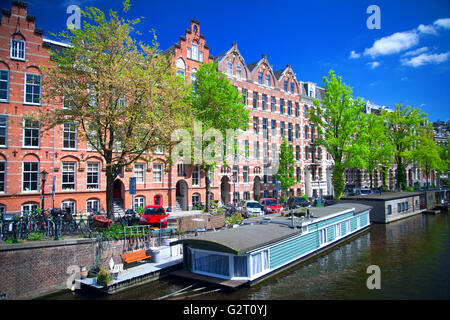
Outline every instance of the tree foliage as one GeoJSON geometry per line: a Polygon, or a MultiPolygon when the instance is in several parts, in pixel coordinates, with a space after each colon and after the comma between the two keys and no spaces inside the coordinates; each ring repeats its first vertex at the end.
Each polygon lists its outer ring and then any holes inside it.
{"type": "Polygon", "coordinates": [[[358,154],[357,137],[360,131],[362,112],[364,107],[364,103],[360,98],[356,99],[352,99],[352,89],[342,81],[342,78],[335,75],[334,71],[330,70],[328,76],[323,79],[325,91],[325,96],[322,102],[314,100],[315,109],[310,110],[308,113],[309,122],[313,122],[318,131],[318,137],[316,144],[325,147],[334,160],[333,177],[334,196],[337,200],[342,196],[344,189],[344,182],[343,175],[344,171],[347,166],[354,166],[358,163],[358,158],[353,156],[358,154]]]}
{"type": "MultiPolygon", "coordinates": [[[[60,33],[59,37],[71,45],[60,53],[52,52],[50,66],[44,70],[45,99],[53,104],[63,99],[68,108],[50,110],[39,115],[43,125],[48,129],[68,122],[76,124],[78,128],[78,138],[85,141],[104,159],[106,166],[107,190],[107,212],[109,217],[113,217],[112,193],[114,180],[124,167],[130,165],[139,158],[145,158],[150,161],[148,152],[160,146],[169,146],[171,142],[171,134],[173,130],[185,126],[191,115],[187,101],[189,87],[177,76],[172,62],[160,52],[155,35],[151,46],[135,40],[136,33],[134,27],[140,20],[126,20],[111,10],[108,17],[98,8],[86,8],[82,13],[84,23],[81,29],[73,29],[60,33]]],[[[125,1],[125,8],[129,7],[125,1]]]]}
{"type": "Polygon", "coordinates": [[[286,197],[286,191],[293,185],[297,184],[297,180],[294,174],[294,169],[295,163],[293,150],[293,146],[288,144],[285,137],[283,137],[283,142],[280,147],[278,170],[273,176],[277,180],[280,182],[281,189],[285,199],[286,197]]]}

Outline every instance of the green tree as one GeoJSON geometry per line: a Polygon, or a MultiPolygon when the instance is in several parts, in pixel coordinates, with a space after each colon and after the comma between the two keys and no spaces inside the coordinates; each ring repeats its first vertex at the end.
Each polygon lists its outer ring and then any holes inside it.
{"type": "Polygon", "coordinates": [[[416,161],[420,168],[425,172],[427,181],[426,187],[428,190],[429,184],[429,178],[432,171],[434,170],[439,172],[445,170],[446,164],[441,157],[442,150],[435,142],[433,138],[434,134],[431,125],[429,125],[419,129],[417,143],[413,151],[413,157],[416,161]]]}
{"type": "MultiPolygon", "coordinates": [[[[72,45],[60,53],[52,52],[50,66],[44,70],[45,99],[53,104],[64,99],[64,104],[69,107],[40,113],[40,119],[47,130],[65,123],[76,124],[79,138],[85,142],[105,160],[107,216],[113,219],[113,185],[114,181],[123,168],[133,163],[139,158],[150,158],[148,151],[152,151],[157,147],[171,145],[171,131],[185,126],[190,117],[189,105],[186,103],[190,88],[176,75],[176,71],[171,61],[161,54],[155,39],[151,47],[132,38],[136,35],[133,28],[140,20],[126,20],[111,10],[108,17],[98,8],[87,8],[82,12],[83,20],[83,28],[62,32],[58,36],[72,45]]],[[[124,8],[128,8],[128,2],[124,1],[124,8]]]]}
{"type": "MultiPolygon", "coordinates": [[[[223,139],[225,136],[228,140],[235,141],[229,133],[239,129],[246,130],[249,122],[250,112],[244,105],[242,96],[230,82],[225,75],[217,70],[217,62],[203,64],[196,73],[190,101],[195,119],[201,123],[201,129],[202,137],[201,150],[205,151],[212,150],[211,156],[204,152],[200,160],[202,168],[205,173],[206,199],[206,204],[205,211],[209,210],[211,186],[209,179],[209,172],[214,170],[215,166],[223,161],[223,139]]],[[[200,148],[194,141],[194,148],[200,148]]],[[[194,163],[196,162],[194,149],[194,163]]]]}
{"type": "Polygon", "coordinates": [[[370,183],[370,188],[373,188],[373,175],[375,170],[380,171],[389,166],[393,161],[392,153],[393,147],[388,139],[387,139],[385,122],[383,118],[378,115],[372,113],[364,115],[360,133],[358,136],[358,143],[360,151],[359,155],[361,158],[362,167],[369,173],[370,183]]]}
{"type": "Polygon", "coordinates": [[[281,192],[286,200],[286,193],[289,188],[297,183],[297,179],[294,175],[294,169],[295,163],[293,150],[293,146],[288,144],[285,137],[283,137],[283,142],[280,147],[280,150],[278,162],[278,168],[277,172],[272,176],[280,182],[281,192]]]}
{"type": "Polygon", "coordinates": [[[308,120],[316,125],[318,132],[318,138],[315,144],[325,147],[334,160],[333,175],[332,180],[334,191],[334,198],[340,199],[343,193],[345,185],[343,174],[346,167],[353,166],[359,166],[361,159],[357,157],[358,153],[357,138],[360,129],[362,113],[364,107],[364,103],[360,98],[356,99],[352,99],[352,89],[342,81],[342,77],[336,77],[334,71],[330,70],[328,76],[323,79],[325,91],[324,101],[314,100],[315,108],[308,111],[308,120]]]}
{"type": "Polygon", "coordinates": [[[426,115],[416,108],[409,106],[404,106],[400,104],[396,104],[395,108],[392,112],[384,110],[382,112],[382,117],[385,119],[388,130],[386,131],[388,140],[393,147],[393,155],[396,168],[396,189],[403,190],[407,187],[406,180],[406,166],[414,160],[413,153],[415,143],[418,137],[418,133],[421,125],[427,122],[426,115]]]}

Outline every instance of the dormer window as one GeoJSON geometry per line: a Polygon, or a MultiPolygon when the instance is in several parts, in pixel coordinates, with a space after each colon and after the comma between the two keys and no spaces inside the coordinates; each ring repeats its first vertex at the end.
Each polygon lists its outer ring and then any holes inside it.
{"type": "Polygon", "coordinates": [[[284,91],[287,92],[288,90],[288,81],[286,80],[284,80],[284,91]]]}
{"type": "Polygon", "coordinates": [[[269,86],[270,86],[270,75],[268,74],[266,74],[266,80],[265,78],[266,82],[266,85],[269,86]]]}
{"type": "Polygon", "coordinates": [[[11,50],[10,55],[12,59],[25,60],[25,56],[26,42],[22,40],[12,39],[11,40],[11,50]]]}
{"type": "Polygon", "coordinates": [[[263,76],[262,72],[258,72],[258,84],[263,84],[263,76]]]}
{"type": "Polygon", "coordinates": [[[227,71],[229,75],[232,75],[233,73],[233,64],[232,62],[228,62],[227,65],[227,71]]]}
{"type": "Polygon", "coordinates": [[[236,68],[236,73],[237,77],[241,78],[242,76],[242,67],[239,65],[237,65],[236,68]]]}

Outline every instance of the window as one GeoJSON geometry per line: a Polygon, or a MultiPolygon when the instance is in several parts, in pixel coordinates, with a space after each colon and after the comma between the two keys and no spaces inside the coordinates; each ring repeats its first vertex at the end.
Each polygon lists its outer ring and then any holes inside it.
{"type": "Polygon", "coordinates": [[[289,101],[287,103],[287,111],[288,115],[291,115],[292,113],[292,103],[293,102],[289,101]]]}
{"type": "Polygon", "coordinates": [[[287,92],[288,90],[288,81],[286,80],[284,80],[284,91],[287,92]]]}
{"type": "Polygon", "coordinates": [[[153,182],[156,183],[162,183],[163,181],[163,165],[158,163],[159,164],[153,164],[153,182]]]}
{"type": "Polygon", "coordinates": [[[283,122],[280,122],[280,134],[283,138],[285,134],[284,130],[285,128],[285,122],[281,121],[283,122]]]}
{"type": "Polygon", "coordinates": [[[139,196],[134,198],[134,210],[137,210],[138,206],[139,207],[145,208],[145,197],[141,196],[139,196]]]}
{"type": "Polygon", "coordinates": [[[342,233],[341,235],[341,225],[340,223],[335,225],[334,226],[334,234],[335,238],[337,238],[341,237],[342,233]]]}
{"type": "Polygon", "coordinates": [[[198,45],[194,44],[192,44],[192,59],[194,60],[198,60],[198,51],[199,53],[198,49],[199,49],[198,45]]]}
{"type": "Polygon", "coordinates": [[[200,184],[200,168],[199,166],[195,166],[192,173],[192,185],[197,186],[201,185],[200,184]]]}
{"type": "Polygon", "coordinates": [[[350,222],[348,219],[345,223],[346,232],[347,234],[351,231],[350,226],[350,222]]]}
{"type": "Polygon", "coordinates": [[[259,133],[259,121],[258,117],[253,117],[253,125],[254,133],[257,134],[259,133]]]}
{"type": "Polygon", "coordinates": [[[263,84],[263,76],[262,72],[258,72],[258,84],[263,84]]]}
{"type": "Polygon", "coordinates": [[[263,118],[263,124],[262,122],[263,128],[263,137],[266,139],[268,139],[268,120],[267,118],[263,118]]]}
{"type": "Polygon", "coordinates": [[[177,167],[177,175],[180,176],[186,176],[185,169],[185,165],[183,164],[178,164],[177,167]]]}
{"type": "Polygon", "coordinates": [[[272,143],[272,159],[276,159],[277,157],[277,145],[276,143],[272,143]]]}
{"type": "Polygon", "coordinates": [[[233,182],[237,182],[238,184],[239,180],[238,178],[239,172],[239,167],[237,166],[233,166],[233,182]]]}
{"type": "Polygon", "coordinates": [[[267,102],[267,96],[266,94],[262,94],[262,110],[266,110],[267,102]]]}
{"type": "Polygon", "coordinates": [[[34,203],[30,203],[32,204],[24,204],[21,206],[22,212],[25,216],[26,215],[33,213],[36,210],[38,209],[38,204],[34,203]]]}
{"type": "Polygon", "coordinates": [[[26,46],[26,42],[22,40],[12,39],[11,40],[11,48],[10,57],[14,59],[25,60],[25,54],[26,46]]]}
{"type": "MultiPolygon", "coordinates": [[[[296,176],[297,182],[300,182],[301,180],[301,169],[300,167],[296,167],[296,176]]],[[[296,194],[300,195],[299,193],[296,194]]]]}
{"type": "Polygon", "coordinates": [[[271,112],[275,112],[276,108],[276,106],[275,97],[271,97],[271,112]]]}
{"type": "Polygon", "coordinates": [[[164,147],[162,146],[156,146],[154,150],[154,153],[157,154],[164,154],[164,147]]]}
{"type": "Polygon", "coordinates": [[[305,139],[308,139],[308,126],[306,126],[305,125],[304,130],[305,139]]]}
{"type": "Polygon", "coordinates": [[[268,269],[269,269],[269,254],[268,250],[266,250],[250,255],[251,267],[251,275],[255,275],[260,273],[268,269]]]}
{"type": "Polygon", "coordinates": [[[136,178],[136,183],[145,183],[145,164],[143,163],[136,163],[134,167],[134,175],[136,178]]]}
{"type": "Polygon", "coordinates": [[[306,160],[309,159],[309,153],[308,146],[305,146],[305,158],[306,160]]]}
{"type": "Polygon", "coordinates": [[[41,96],[41,77],[40,75],[32,74],[28,74],[27,72],[25,79],[26,79],[25,86],[25,103],[36,104],[40,104],[41,96]]]}
{"type": "Polygon", "coordinates": [[[299,106],[298,102],[295,102],[295,117],[299,117],[300,112],[299,110],[299,106]]]}
{"type": "Polygon", "coordinates": [[[298,139],[300,138],[300,128],[299,124],[296,124],[295,127],[295,138],[298,139]]]}
{"type": "Polygon", "coordinates": [[[300,146],[296,145],[295,149],[296,151],[296,159],[297,161],[301,160],[300,157],[300,146]]]}
{"type": "Polygon", "coordinates": [[[293,142],[293,128],[292,123],[288,123],[288,140],[289,142],[293,142]]]}
{"type": "Polygon", "coordinates": [[[244,151],[245,159],[248,159],[250,151],[249,145],[249,141],[247,140],[245,140],[244,143],[244,151]]]}
{"type": "Polygon", "coordinates": [[[187,58],[191,58],[191,51],[192,53],[191,47],[187,47],[187,58]]]}
{"type": "Polygon", "coordinates": [[[290,88],[291,94],[294,94],[294,84],[292,81],[290,84],[290,88]]]}
{"type": "Polygon", "coordinates": [[[99,163],[97,162],[88,162],[87,165],[87,189],[99,189],[99,163]]]}
{"type": "Polygon", "coordinates": [[[266,84],[265,82],[266,86],[270,86],[271,84],[270,75],[268,74],[267,73],[265,78],[266,84]]]}
{"type": "Polygon", "coordinates": [[[242,89],[243,101],[243,102],[246,106],[248,104],[247,89],[242,89]]]}
{"type": "Polygon", "coordinates": [[[257,141],[255,142],[254,143],[254,148],[255,154],[255,158],[259,160],[259,142],[257,141]]]}
{"type": "Polygon", "coordinates": [[[39,162],[23,162],[23,180],[22,191],[38,191],[39,166],[39,162]]]}
{"type": "Polygon", "coordinates": [[[40,125],[39,121],[32,121],[28,119],[24,119],[23,146],[26,147],[39,147],[39,134],[40,128],[39,130],[40,125]]]}
{"type": "Polygon", "coordinates": [[[61,203],[61,209],[65,209],[68,208],[72,214],[76,213],[76,202],[72,200],[66,200],[61,203]]]}
{"type": "Polygon", "coordinates": [[[253,107],[254,109],[258,108],[258,92],[253,92],[253,107]]]}
{"type": "Polygon", "coordinates": [[[5,192],[6,182],[6,162],[4,161],[0,161],[0,192],[5,192]]]}
{"type": "Polygon", "coordinates": [[[62,165],[62,190],[75,190],[75,177],[76,163],[74,162],[63,162],[62,165]]]}
{"type": "Polygon", "coordinates": [[[201,50],[199,53],[199,61],[202,62],[203,62],[203,53],[201,50]]]}
{"type": "Polygon", "coordinates": [[[98,213],[99,211],[100,203],[98,199],[89,199],[91,200],[87,200],[86,205],[86,209],[87,213],[98,213]]]}
{"type": "Polygon", "coordinates": [[[63,126],[63,148],[66,149],[76,149],[77,145],[77,129],[75,124],[73,123],[64,123],[63,126]]]}
{"type": "Polygon", "coordinates": [[[243,200],[250,200],[250,192],[246,191],[244,191],[243,194],[243,200]]]}
{"type": "Polygon", "coordinates": [[[227,71],[229,75],[232,75],[233,73],[233,63],[229,62],[227,64],[227,71]]]}
{"type": "Polygon", "coordinates": [[[192,206],[195,206],[200,204],[201,202],[200,194],[196,193],[192,195],[192,206]]]}
{"type": "Polygon", "coordinates": [[[276,120],[271,120],[271,128],[272,136],[275,136],[276,134],[276,120]]]}
{"type": "Polygon", "coordinates": [[[249,167],[247,166],[243,166],[243,181],[244,183],[248,183],[249,181],[249,167]]]}
{"type": "Polygon", "coordinates": [[[319,230],[319,235],[320,245],[323,245],[327,243],[327,236],[326,229],[323,229],[319,230]]]}
{"type": "Polygon", "coordinates": [[[283,114],[284,112],[284,99],[280,99],[280,114],[283,114]]]}
{"type": "Polygon", "coordinates": [[[8,116],[6,115],[0,115],[0,147],[5,147],[7,146],[7,142],[8,116]]]}
{"type": "Polygon", "coordinates": [[[268,158],[269,154],[268,149],[268,144],[267,142],[263,142],[263,156],[264,158],[268,158]]]}
{"type": "Polygon", "coordinates": [[[219,275],[229,277],[229,256],[227,255],[212,253],[207,252],[193,249],[191,249],[192,257],[192,264],[193,270],[197,272],[201,272],[209,274],[219,275]]]}
{"type": "Polygon", "coordinates": [[[236,68],[236,74],[238,78],[241,78],[242,76],[242,67],[239,65],[237,65],[236,68]]]}
{"type": "Polygon", "coordinates": [[[0,70],[0,101],[6,102],[7,100],[8,102],[9,84],[9,71],[7,70],[0,70]]]}

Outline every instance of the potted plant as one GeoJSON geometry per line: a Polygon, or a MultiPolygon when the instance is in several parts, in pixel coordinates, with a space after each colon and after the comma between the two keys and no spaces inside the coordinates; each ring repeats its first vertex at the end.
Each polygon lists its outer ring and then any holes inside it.
{"type": "Polygon", "coordinates": [[[113,283],[113,279],[111,278],[110,273],[107,269],[101,269],[98,274],[97,277],[97,284],[105,287],[109,286],[113,283]]]}

